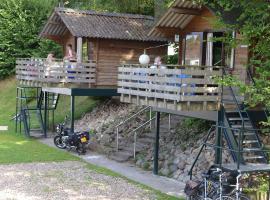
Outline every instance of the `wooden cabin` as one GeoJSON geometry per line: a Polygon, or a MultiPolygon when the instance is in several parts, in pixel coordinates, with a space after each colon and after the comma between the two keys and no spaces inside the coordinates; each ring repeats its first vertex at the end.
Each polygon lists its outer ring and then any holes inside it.
{"type": "MultiPolygon", "coordinates": [[[[66,63],[61,59],[49,63],[44,59],[39,58],[17,59],[17,78],[21,84],[46,86],[53,87],[75,87],[98,88],[116,88],[117,84],[117,67],[121,64],[127,64],[137,62],[144,49],[148,47],[166,44],[167,40],[161,37],[149,37],[147,34],[154,25],[154,21],[153,17],[149,16],[130,14],[102,13],[91,11],[85,11],[63,8],[55,8],[54,12],[52,13],[40,34],[40,37],[50,39],[63,46],[64,55],[68,45],[72,45],[73,50],[77,55],[77,60],[66,63]],[[74,68],[72,70],[68,69],[70,67],[74,68]]],[[[165,55],[167,52],[167,47],[162,48],[148,50],[153,60],[155,56],[165,55]]]]}
{"type": "MultiPolygon", "coordinates": [[[[218,76],[222,77],[224,66],[233,74],[243,81],[247,81],[246,65],[248,61],[248,50],[247,45],[240,45],[233,49],[229,49],[221,42],[212,39],[228,34],[226,30],[217,30],[213,25],[216,18],[215,14],[213,10],[203,5],[196,4],[192,1],[176,0],[160,19],[156,23],[149,33],[148,37],[164,37],[170,41],[175,43],[175,38],[179,38],[177,42],[179,49],[178,53],[179,57],[177,65],[169,65],[165,67],[168,69],[155,69],[153,70],[148,67],[136,65],[123,65],[119,70],[119,83],[118,92],[121,93],[121,99],[123,102],[134,103],[140,105],[149,105],[154,107],[163,111],[190,116],[209,119],[216,121],[218,112],[222,98],[233,98],[231,92],[221,87],[214,81],[214,77],[218,76]]],[[[240,34],[233,32],[232,36],[240,39],[240,34]]],[[[236,95],[241,102],[244,98],[236,95]]]]}

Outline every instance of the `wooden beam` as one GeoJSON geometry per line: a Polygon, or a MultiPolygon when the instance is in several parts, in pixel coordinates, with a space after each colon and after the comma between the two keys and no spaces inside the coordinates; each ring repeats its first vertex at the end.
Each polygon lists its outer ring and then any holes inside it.
{"type": "Polygon", "coordinates": [[[200,9],[188,8],[172,7],[174,8],[169,9],[173,12],[179,14],[195,15],[199,15],[201,14],[201,10],[200,9]]]}

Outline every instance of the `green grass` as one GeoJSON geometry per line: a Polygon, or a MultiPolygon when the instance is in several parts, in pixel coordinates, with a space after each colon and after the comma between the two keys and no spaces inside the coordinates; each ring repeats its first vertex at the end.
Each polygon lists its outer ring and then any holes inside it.
{"type": "MultiPolygon", "coordinates": [[[[0,131],[0,164],[26,163],[29,162],[40,162],[63,161],[70,160],[75,161],[75,160],[84,162],[79,158],[68,153],[45,145],[34,139],[26,138],[22,135],[14,133],[15,131],[14,121],[10,121],[11,117],[15,115],[16,93],[16,82],[14,77],[0,81],[0,126],[4,125],[9,127],[9,131],[0,131]]],[[[114,177],[120,177],[141,188],[152,194],[155,194],[158,200],[179,200],[180,198],[173,197],[162,193],[149,187],[126,178],[119,174],[108,169],[87,163],[89,169],[98,173],[114,177]]],[[[103,99],[84,97],[78,97],[75,101],[75,105],[76,109],[75,114],[75,118],[78,118],[95,107],[103,99]]],[[[69,114],[70,101],[70,97],[66,96],[61,96],[57,109],[55,112],[55,123],[63,121],[64,117],[69,114]]]]}
{"type": "Polygon", "coordinates": [[[17,135],[13,134],[9,134],[1,133],[0,136],[0,163],[3,164],[19,163],[36,162],[44,162],[57,161],[76,160],[80,159],[74,156],[73,156],[67,152],[56,149],[43,144],[33,139],[28,139],[22,136],[17,135]]]}

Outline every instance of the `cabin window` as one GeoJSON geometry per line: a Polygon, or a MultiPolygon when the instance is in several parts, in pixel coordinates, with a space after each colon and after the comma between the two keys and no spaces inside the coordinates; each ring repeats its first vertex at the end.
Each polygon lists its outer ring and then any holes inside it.
{"type": "Polygon", "coordinates": [[[195,65],[197,66],[201,65],[202,59],[202,38],[202,33],[192,33],[188,35],[186,35],[185,42],[185,57],[184,61],[185,65],[195,65]]]}
{"type": "Polygon", "coordinates": [[[89,39],[85,39],[83,40],[82,53],[82,57],[83,61],[95,60],[94,59],[94,44],[93,42],[88,40],[89,39]]]}
{"type": "Polygon", "coordinates": [[[222,41],[221,41],[217,39],[223,37],[223,33],[221,32],[210,32],[208,33],[204,33],[204,37],[206,42],[205,46],[206,46],[205,50],[203,53],[203,58],[205,58],[205,61],[202,62],[205,63],[206,66],[220,66],[224,65],[224,47],[222,41]]]}

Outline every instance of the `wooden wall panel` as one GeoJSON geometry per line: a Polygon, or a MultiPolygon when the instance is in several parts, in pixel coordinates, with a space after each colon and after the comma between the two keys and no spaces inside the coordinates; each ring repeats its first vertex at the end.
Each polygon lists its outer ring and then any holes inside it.
{"type": "Polygon", "coordinates": [[[68,31],[63,38],[63,55],[65,55],[67,45],[70,44],[71,44],[74,51],[75,51],[75,37],[68,31]]]}
{"type": "MultiPolygon", "coordinates": [[[[97,86],[117,86],[117,81],[118,67],[122,64],[138,64],[139,55],[143,54],[144,49],[152,46],[156,46],[162,44],[158,42],[142,42],[138,41],[118,40],[98,39],[100,41],[96,40],[96,44],[95,53],[98,59],[97,64],[97,86]]],[[[151,50],[147,50],[147,54],[151,57],[151,61],[153,64],[155,56],[163,56],[167,55],[167,47],[159,47],[151,50]]]]}
{"type": "Polygon", "coordinates": [[[212,25],[215,19],[215,17],[213,13],[208,9],[204,7],[201,12],[201,15],[195,16],[190,22],[183,30],[183,32],[187,33],[192,32],[203,32],[207,31],[212,30],[214,29],[213,25],[212,25]]]}
{"type": "MultiPolygon", "coordinates": [[[[247,80],[247,76],[246,69],[248,62],[248,46],[246,45],[241,44],[237,46],[235,50],[235,60],[234,69],[232,73],[236,76],[241,80],[244,82],[248,81],[247,80]]],[[[237,39],[241,40],[241,36],[242,35],[238,34],[236,36],[237,39]]]]}

